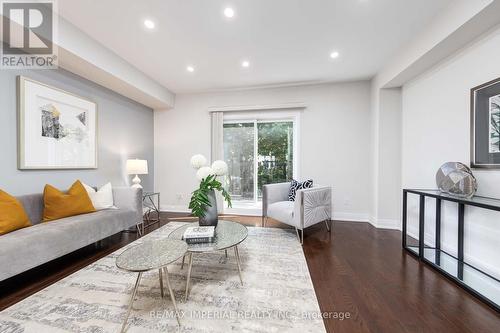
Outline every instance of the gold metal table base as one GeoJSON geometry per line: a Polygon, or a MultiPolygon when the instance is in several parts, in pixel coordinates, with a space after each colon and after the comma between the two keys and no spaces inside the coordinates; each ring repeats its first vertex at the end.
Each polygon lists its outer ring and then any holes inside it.
{"type": "MultiPolygon", "coordinates": [[[[164,268],[159,269],[159,277],[161,293],[161,297],[164,298],[163,283],[163,274],[165,277],[168,290],[172,302],[174,306],[175,312],[175,316],[178,324],[180,327],[180,317],[175,298],[174,294],[171,287],[169,275],[167,267],[162,267],[164,268]]],[[[133,303],[137,294],[143,272],[139,272],[136,281],[132,294],[127,311],[126,316],[124,321],[120,332],[124,332],[127,323],[132,309],[133,303]]]]}
{"type": "MultiPolygon", "coordinates": [[[[188,301],[189,292],[189,288],[191,275],[193,260],[194,252],[189,252],[188,267],[187,277],[186,284],[185,297],[184,301],[188,301]]],[[[243,284],[241,266],[239,253],[237,244],[233,246],[235,253],[236,260],[238,269],[239,277],[242,286],[243,284]]],[[[227,248],[225,251],[226,259],[227,257],[227,248]]],[[[182,266],[184,265],[184,257],[183,259],[182,266]]]]}

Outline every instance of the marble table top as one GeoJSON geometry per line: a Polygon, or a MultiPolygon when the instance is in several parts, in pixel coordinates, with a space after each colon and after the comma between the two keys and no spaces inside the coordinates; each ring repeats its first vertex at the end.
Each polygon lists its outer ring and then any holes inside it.
{"type": "MultiPolygon", "coordinates": [[[[247,228],[242,224],[235,222],[223,220],[219,220],[215,230],[215,237],[214,242],[195,244],[188,244],[188,252],[209,252],[223,250],[237,245],[246,239],[248,232],[247,228]]],[[[182,240],[184,232],[188,227],[195,227],[199,225],[198,222],[193,222],[180,227],[173,231],[168,237],[173,239],[182,240]]]]}
{"type": "Polygon", "coordinates": [[[187,244],[183,241],[170,238],[163,238],[163,239],[148,241],[132,247],[126,250],[117,257],[116,264],[118,268],[134,272],[142,272],[161,268],[175,261],[184,256],[188,248],[187,244]]]}

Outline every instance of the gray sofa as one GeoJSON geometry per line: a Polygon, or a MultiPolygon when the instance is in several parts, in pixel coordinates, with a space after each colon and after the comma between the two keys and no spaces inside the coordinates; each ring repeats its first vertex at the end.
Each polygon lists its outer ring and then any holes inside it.
{"type": "Polygon", "coordinates": [[[107,209],[88,214],[84,214],[52,221],[45,223],[41,223],[43,210],[43,194],[34,194],[17,197],[23,205],[33,226],[14,231],[0,236],[0,281],[1,281],[91,244],[136,225],[142,221],[142,190],[128,187],[113,187],[114,205],[119,209],[107,209]]]}

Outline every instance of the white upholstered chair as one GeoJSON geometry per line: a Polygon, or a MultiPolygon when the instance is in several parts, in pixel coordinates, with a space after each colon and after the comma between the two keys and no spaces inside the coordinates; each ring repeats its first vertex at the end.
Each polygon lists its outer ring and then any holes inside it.
{"type": "Polygon", "coordinates": [[[263,186],[263,206],[262,223],[265,227],[268,217],[289,225],[295,227],[297,235],[301,244],[303,244],[304,233],[304,229],[318,223],[325,222],[328,233],[331,230],[332,190],[330,186],[313,186],[312,188],[297,190],[295,201],[289,201],[288,196],[290,186],[290,182],[285,183],[268,184],[263,186]]]}

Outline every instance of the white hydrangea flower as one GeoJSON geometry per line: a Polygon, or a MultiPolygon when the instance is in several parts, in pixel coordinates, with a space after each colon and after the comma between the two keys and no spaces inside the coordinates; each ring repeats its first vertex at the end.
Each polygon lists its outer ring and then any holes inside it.
{"type": "Polygon", "coordinates": [[[200,154],[195,154],[197,155],[192,156],[190,162],[193,168],[198,169],[199,169],[207,164],[207,160],[204,156],[200,154]]]}
{"type": "Polygon", "coordinates": [[[201,181],[202,180],[210,175],[214,175],[214,173],[211,167],[206,166],[202,166],[204,167],[199,168],[196,174],[197,178],[201,181]]]}
{"type": "Polygon", "coordinates": [[[211,167],[215,175],[219,176],[223,176],[227,174],[228,170],[228,167],[225,161],[219,160],[217,160],[213,162],[211,167]]]}

